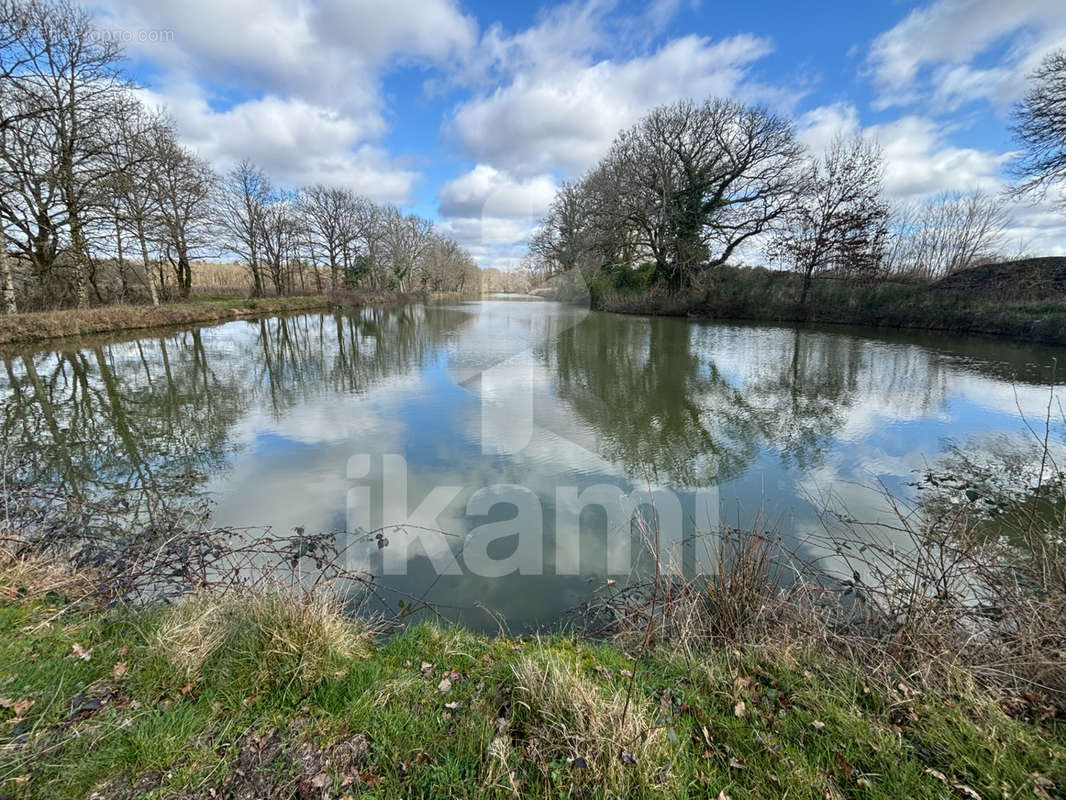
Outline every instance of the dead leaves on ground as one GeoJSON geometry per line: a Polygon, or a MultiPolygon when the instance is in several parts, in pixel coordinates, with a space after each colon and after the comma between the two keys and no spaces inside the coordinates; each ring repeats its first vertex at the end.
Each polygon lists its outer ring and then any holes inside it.
{"type": "Polygon", "coordinates": [[[13,712],[14,719],[19,720],[35,705],[35,700],[30,699],[14,700],[7,698],[0,697],[0,708],[7,709],[13,712]]]}

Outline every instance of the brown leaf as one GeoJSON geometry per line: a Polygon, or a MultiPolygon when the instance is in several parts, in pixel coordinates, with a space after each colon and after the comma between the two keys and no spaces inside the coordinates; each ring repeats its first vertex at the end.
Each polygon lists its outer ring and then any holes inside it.
{"type": "Polygon", "coordinates": [[[724,790],[721,790],[718,796],[717,800],[731,800],[731,797],[729,795],[725,794],[724,790]]]}
{"type": "Polygon", "coordinates": [[[119,661],[114,666],[111,673],[111,678],[119,678],[123,676],[127,673],[128,669],[127,663],[123,661],[119,661]]]}
{"type": "Polygon", "coordinates": [[[31,699],[25,699],[15,703],[12,707],[16,719],[21,718],[28,710],[34,706],[35,701],[31,699]]]}
{"type": "Polygon", "coordinates": [[[746,704],[742,700],[737,702],[734,708],[734,715],[738,718],[744,717],[747,713],[746,704]]]}
{"type": "Polygon", "coordinates": [[[87,662],[91,660],[92,652],[91,648],[87,650],[77,643],[72,644],[73,655],[82,660],[87,662]]]}
{"type": "Polygon", "coordinates": [[[16,701],[9,698],[4,697],[0,697],[0,708],[9,709],[13,707],[16,701]]]}
{"type": "Polygon", "coordinates": [[[451,702],[445,703],[445,708],[455,711],[459,706],[459,702],[451,702]]]}
{"type": "Polygon", "coordinates": [[[420,670],[424,676],[428,676],[431,673],[435,666],[435,664],[428,662],[423,661],[421,664],[420,670]]]}
{"type": "Polygon", "coordinates": [[[820,731],[825,728],[825,723],[818,720],[811,721],[811,726],[820,731]]]}
{"type": "Polygon", "coordinates": [[[440,693],[446,693],[450,690],[452,686],[452,682],[450,678],[446,677],[440,681],[437,688],[440,693]]]}
{"type": "Polygon", "coordinates": [[[321,772],[316,775],[311,779],[310,784],[312,788],[319,789],[324,788],[331,783],[331,779],[327,773],[321,772]]]}
{"type": "Polygon", "coordinates": [[[954,788],[967,797],[971,798],[971,800],[982,800],[981,796],[972,788],[962,783],[953,784],[954,788]]]}

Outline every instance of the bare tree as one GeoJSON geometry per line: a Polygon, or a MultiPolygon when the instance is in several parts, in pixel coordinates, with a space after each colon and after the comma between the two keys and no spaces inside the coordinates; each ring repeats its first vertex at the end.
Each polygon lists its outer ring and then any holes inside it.
{"type": "MultiPolygon", "coordinates": [[[[0,0],[0,138],[7,128],[41,111],[35,104],[25,102],[14,89],[19,75],[40,53],[41,42],[32,29],[29,10],[26,4],[18,0],[0,0]]],[[[0,307],[5,313],[12,314],[17,312],[13,275],[8,262],[7,216],[0,213],[0,307]]],[[[0,149],[4,140],[0,139],[0,149]]]]}
{"type": "MultiPolygon", "coordinates": [[[[127,232],[133,236],[139,248],[142,267],[141,278],[148,291],[153,306],[160,303],[149,250],[149,242],[157,238],[161,227],[159,215],[159,185],[163,172],[162,160],[173,150],[176,136],[171,121],[160,111],[149,112],[140,103],[134,103],[118,122],[114,152],[117,165],[111,184],[113,212],[115,219],[116,252],[121,271],[124,257],[123,236],[127,232]]],[[[160,286],[164,286],[161,273],[160,286]]]]}
{"type": "Polygon", "coordinates": [[[403,215],[394,208],[390,208],[385,217],[385,241],[391,262],[391,272],[390,281],[401,291],[407,291],[410,287],[409,276],[424,253],[432,243],[432,224],[429,220],[413,215],[403,215]]]}
{"type": "Polygon", "coordinates": [[[229,173],[221,190],[218,204],[219,222],[227,236],[227,248],[247,263],[253,279],[253,294],[257,297],[263,296],[264,288],[260,258],[263,250],[262,235],[262,222],[273,191],[267,176],[250,161],[244,160],[229,173]]]}
{"type": "Polygon", "coordinates": [[[374,203],[366,198],[358,198],[355,210],[354,220],[346,240],[345,254],[345,268],[348,274],[356,273],[367,278],[372,289],[382,289],[387,283],[384,267],[385,254],[389,230],[390,210],[374,203]],[[355,263],[356,249],[358,249],[359,269],[355,263]]]}
{"type": "Polygon", "coordinates": [[[851,275],[876,271],[880,268],[887,232],[888,208],[882,198],[883,163],[880,148],[860,136],[847,140],[837,137],[823,156],[809,160],[803,187],[788,211],[782,229],[771,241],[768,250],[771,255],[781,256],[803,275],[800,304],[806,304],[814,272],[832,268],[851,275]]]}
{"type": "Polygon", "coordinates": [[[175,274],[180,296],[187,299],[190,293],[192,276],[190,262],[194,252],[209,247],[214,238],[213,204],[217,179],[213,171],[204,161],[169,137],[160,136],[156,141],[157,153],[155,160],[158,166],[157,178],[154,188],[154,199],[159,218],[161,243],[175,274]]]}
{"type": "Polygon", "coordinates": [[[317,249],[325,254],[330,272],[330,282],[332,290],[337,290],[346,247],[351,248],[354,237],[358,200],[349,190],[317,184],[303,189],[300,199],[300,208],[309,234],[317,249]]]}
{"type": "Polygon", "coordinates": [[[571,182],[564,182],[557,192],[548,213],[530,241],[530,251],[535,260],[545,268],[546,276],[571,270],[581,265],[591,253],[592,246],[590,230],[591,220],[589,205],[590,193],[585,185],[571,182]]]}
{"type": "Polygon", "coordinates": [[[1015,163],[1014,168],[1020,180],[1017,191],[1045,193],[1051,185],[1066,181],[1066,50],[1059,50],[1048,55],[1030,77],[1035,83],[1015,109],[1014,133],[1025,149],[1024,157],[1015,163]]]}
{"type": "Polygon", "coordinates": [[[476,267],[469,253],[455,240],[434,234],[431,243],[422,255],[417,269],[419,285],[424,290],[443,292],[463,292],[476,273],[476,267]]]}
{"type": "Polygon", "coordinates": [[[79,306],[88,305],[88,283],[92,266],[86,231],[95,205],[99,204],[113,169],[113,163],[105,157],[109,146],[108,130],[123,110],[122,101],[128,86],[119,66],[122,53],[116,42],[96,36],[89,14],[68,0],[52,2],[26,2],[28,20],[22,36],[31,41],[19,49],[31,54],[22,67],[13,88],[14,93],[23,99],[24,106],[39,109],[34,115],[42,121],[55,159],[54,179],[66,212],[66,227],[70,242],[76,300],[79,306]]]}
{"type": "Polygon", "coordinates": [[[964,194],[944,194],[924,204],[904,205],[893,214],[886,258],[886,271],[922,279],[931,280],[965,269],[995,257],[1002,244],[1007,221],[1006,211],[1001,198],[978,192],[964,194]]]}
{"type": "Polygon", "coordinates": [[[296,258],[300,240],[304,237],[295,194],[287,192],[275,192],[260,218],[261,238],[263,259],[274,284],[276,295],[281,296],[287,288],[292,289],[291,269],[296,258]]]}

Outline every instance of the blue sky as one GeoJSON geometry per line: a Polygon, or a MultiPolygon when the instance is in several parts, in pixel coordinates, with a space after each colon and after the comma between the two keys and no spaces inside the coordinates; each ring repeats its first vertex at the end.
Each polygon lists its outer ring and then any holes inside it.
{"type": "MultiPolygon", "coordinates": [[[[1048,51],[1066,46],[1066,1],[938,0],[922,3],[652,1],[547,3],[463,3],[450,0],[192,0],[179,5],[142,0],[104,0],[92,6],[101,28],[124,32],[133,73],[149,102],[168,107],[183,140],[222,171],[249,156],[283,185],[339,184],[431,217],[469,248],[483,266],[508,266],[521,258],[529,232],[561,179],[578,176],[604,154],[614,135],[654,106],[683,98],[732,97],[792,116],[802,139],[816,152],[838,133],[863,133],[879,140],[886,157],[886,192],[899,203],[920,201],[945,191],[1002,191],[1015,145],[1008,132],[1010,109],[1026,88],[1026,77],[1048,51]]],[[[1006,251],[1066,254],[1064,213],[1050,201],[1013,204],[1006,251]]]]}

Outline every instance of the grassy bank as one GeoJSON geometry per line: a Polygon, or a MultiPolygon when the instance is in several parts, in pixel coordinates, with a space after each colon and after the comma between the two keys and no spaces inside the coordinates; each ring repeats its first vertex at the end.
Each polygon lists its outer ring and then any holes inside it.
{"type": "Polygon", "coordinates": [[[0,344],[19,344],[70,336],[82,336],[116,331],[135,330],[177,325],[219,322],[253,316],[315,311],[337,306],[390,305],[425,300],[422,294],[393,292],[381,293],[346,292],[333,295],[322,295],[299,297],[255,298],[226,295],[207,295],[190,298],[187,302],[167,304],[156,307],[145,305],[116,305],[82,309],[71,309],[0,316],[0,344]]]}
{"type": "Polygon", "coordinates": [[[254,299],[224,296],[208,296],[191,299],[187,302],[162,305],[158,307],[138,305],[117,305],[83,309],[71,309],[0,316],[0,344],[17,344],[70,336],[80,336],[115,331],[143,329],[173,325],[217,322],[256,315],[318,310],[329,307],[330,300],[325,296],[254,299]]]}
{"type": "Polygon", "coordinates": [[[903,677],[894,684],[877,681],[847,661],[822,659],[790,648],[722,650],[693,660],[663,648],[633,660],[615,646],[567,638],[488,639],[447,627],[421,625],[384,641],[325,602],[272,595],[195,596],[171,607],[108,611],[77,599],[83,592],[70,572],[7,561],[0,604],[0,797],[76,797],[289,798],[332,797],[531,797],[932,798],[1055,797],[1066,784],[1066,726],[1035,701],[1002,704],[958,681],[955,689],[934,695],[914,689],[903,677]]]}
{"type": "Polygon", "coordinates": [[[825,277],[814,280],[807,304],[799,305],[802,277],[793,273],[755,268],[722,267],[709,272],[698,289],[679,291],[605,283],[591,287],[593,306],[602,310],[630,313],[692,316],[710,319],[826,323],[973,333],[1066,345],[1066,259],[1041,259],[975,268],[932,283],[884,281],[863,285],[825,277]]]}

